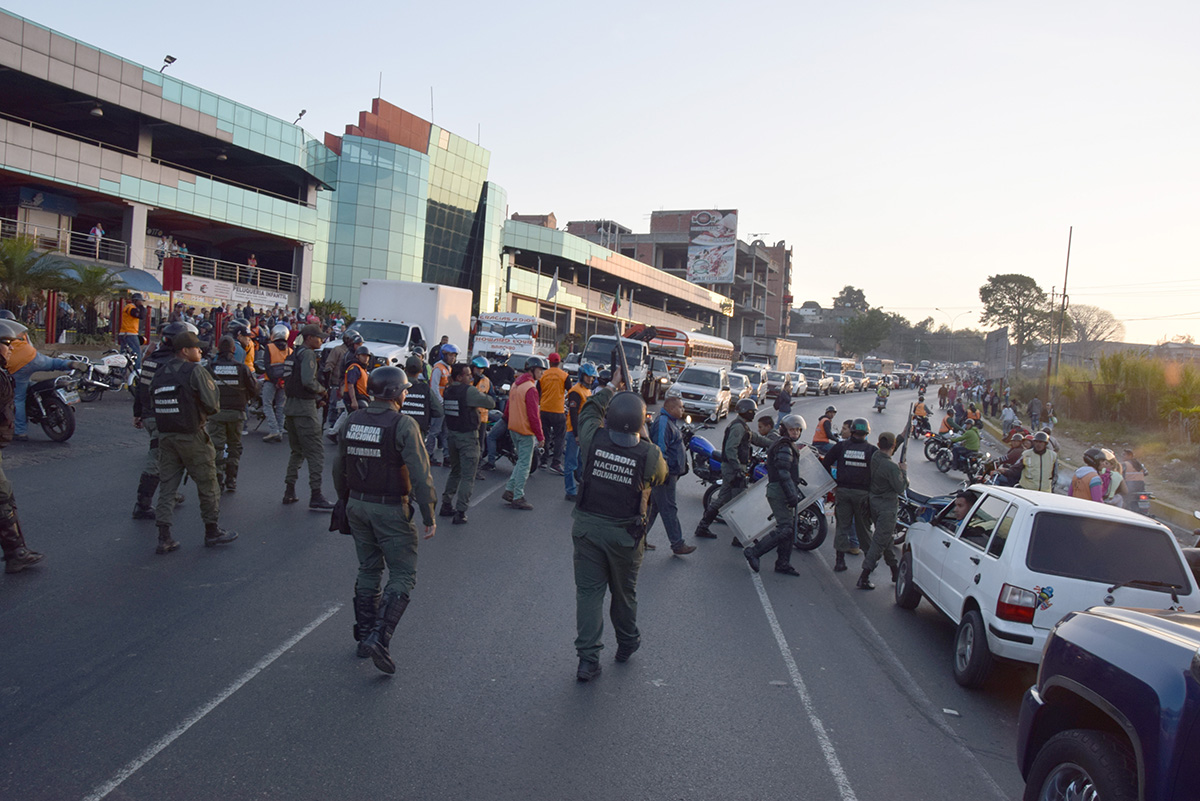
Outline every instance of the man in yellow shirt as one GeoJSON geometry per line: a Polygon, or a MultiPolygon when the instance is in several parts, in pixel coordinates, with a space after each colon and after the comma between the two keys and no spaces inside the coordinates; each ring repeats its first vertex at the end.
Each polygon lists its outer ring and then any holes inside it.
{"type": "Polygon", "coordinates": [[[142,352],[141,337],[142,325],[149,312],[145,307],[144,297],[139,293],[134,293],[128,302],[122,302],[117,340],[119,348],[127,347],[135,353],[139,363],[142,352]]]}
{"type": "Polygon", "coordinates": [[[566,392],[570,385],[570,377],[560,366],[561,358],[558,353],[551,353],[548,358],[549,369],[545,370],[539,382],[538,389],[540,397],[540,415],[546,438],[547,453],[550,463],[549,470],[560,475],[564,473],[562,463],[566,427],[565,400],[566,392]]]}
{"type": "MultiPolygon", "coordinates": [[[[40,354],[30,342],[26,332],[19,337],[12,340],[10,353],[7,358],[7,369],[14,379],[15,427],[13,439],[17,441],[28,440],[27,430],[26,400],[33,373],[53,371],[66,371],[77,367],[81,369],[86,368],[86,363],[70,361],[40,354]]],[[[0,310],[0,319],[15,321],[15,315],[9,310],[0,310]]]]}

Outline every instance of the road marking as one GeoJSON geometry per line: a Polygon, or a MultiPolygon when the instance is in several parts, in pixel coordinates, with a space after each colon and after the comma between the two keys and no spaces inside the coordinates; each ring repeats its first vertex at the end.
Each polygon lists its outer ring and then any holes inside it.
{"type": "MultiPolygon", "coordinates": [[[[923,716],[948,737],[971,762],[996,798],[1005,801],[1009,797],[982,764],[961,735],[950,726],[938,712],[939,708],[933,703],[866,615],[862,612],[846,587],[839,581],[834,580],[833,583],[848,602],[838,608],[852,610],[858,621],[866,630],[867,636],[878,652],[890,665],[894,676],[899,678],[899,685],[907,688],[914,702],[923,712],[923,716]]],[[[825,565],[831,566],[823,554],[818,556],[825,565]]]]}
{"type": "MultiPolygon", "coordinates": [[[[488,490],[481,494],[475,496],[469,505],[469,508],[473,508],[484,500],[492,495],[498,490],[502,489],[506,485],[507,481],[506,481],[493,484],[488,490]]],[[[479,484],[476,481],[476,486],[479,484]]]]}
{"type": "Polygon", "coordinates": [[[191,714],[183,723],[154,743],[135,759],[124,767],[108,781],[97,787],[83,801],[100,801],[213,710],[299,642],[321,624],[339,611],[343,604],[336,603],[302,629],[264,657],[211,700],[191,714]]]}
{"type": "Polygon", "coordinates": [[[759,574],[751,572],[751,577],[793,684],[800,698],[811,726],[815,732],[829,770],[838,788],[839,795],[842,801],[858,801],[831,741],[821,720],[817,715],[813,703],[776,616],[759,574]]]}

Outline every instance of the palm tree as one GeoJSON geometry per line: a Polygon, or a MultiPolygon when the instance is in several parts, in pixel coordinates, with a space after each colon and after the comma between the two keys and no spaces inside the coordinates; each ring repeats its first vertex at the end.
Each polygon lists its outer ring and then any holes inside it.
{"type": "Polygon", "coordinates": [[[7,308],[14,311],[33,293],[49,289],[61,288],[64,284],[64,268],[67,262],[61,255],[53,252],[42,252],[37,249],[36,240],[26,235],[0,241],[0,293],[7,308]]]}
{"type": "Polygon", "coordinates": [[[324,300],[311,300],[309,304],[322,319],[327,319],[331,317],[343,317],[347,316],[347,310],[344,304],[338,300],[326,299],[324,300]]]}
{"type": "Polygon", "coordinates": [[[73,265],[74,276],[67,274],[65,290],[72,299],[72,305],[82,303],[86,310],[86,320],[85,333],[96,334],[97,309],[96,304],[101,301],[113,297],[128,286],[118,273],[112,273],[108,268],[98,265],[73,265]]]}

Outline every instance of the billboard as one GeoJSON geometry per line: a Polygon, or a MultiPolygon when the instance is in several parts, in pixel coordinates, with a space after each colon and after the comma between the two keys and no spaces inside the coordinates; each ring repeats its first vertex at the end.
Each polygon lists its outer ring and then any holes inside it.
{"type": "Polygon", "coordinates": [[[734,282],[737,248],[737,210],[706,210],[693,212],[691,220],[686,277],[689,282],[700,284],[728,284],[734,282]]]}
{"type": "Polygon", "coordinates": [[[984,362],[986,378],[991,379],[998,379],[1006,376],[1009,357],[1009,346],[1008,327],[1003,327],[987,334],[985,338],[985,351],[984,362]]]}

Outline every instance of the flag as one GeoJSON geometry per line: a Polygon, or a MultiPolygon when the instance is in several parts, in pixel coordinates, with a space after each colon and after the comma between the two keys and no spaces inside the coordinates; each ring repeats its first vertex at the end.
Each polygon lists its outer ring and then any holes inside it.
{"type": "Polygon", "coordinates": [[[620,288],[619,285],[616,293],[615,293],[612,306],[610,310],[610,314],[616,315],[620,307],[620,288]]]}
{"type": "Polygon", "coordinates": [[[556,295],[558,291],[558,269],[557,267],[547,295],[547,300],[553,299],[556,295]]]}

